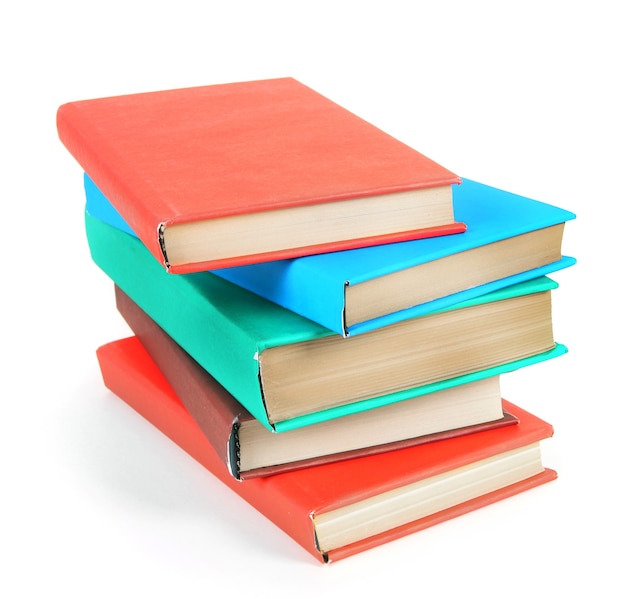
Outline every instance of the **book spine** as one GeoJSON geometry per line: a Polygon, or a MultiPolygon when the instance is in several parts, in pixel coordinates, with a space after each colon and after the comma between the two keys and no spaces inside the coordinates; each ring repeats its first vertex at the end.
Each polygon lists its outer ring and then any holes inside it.
{"type": "Polygon", "coordinates": [[[162,373],[186,408],[198,424],[213,447],[233,476],[239,479],[238,452],[238,441],[236,433],[237,422],[242,418],[252,418],[231,395],[175,342],[116,285],[115,290],[116,304],[119,311],[135,334],[138,340],[162,373]]]}

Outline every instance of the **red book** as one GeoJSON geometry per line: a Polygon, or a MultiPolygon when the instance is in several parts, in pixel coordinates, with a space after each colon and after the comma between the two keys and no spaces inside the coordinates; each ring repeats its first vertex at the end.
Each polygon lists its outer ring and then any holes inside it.
{"type": "Polygon", "coordinates": [[[344,459],[352,458],[517,423],[517,419],[511,415],[503,413],[498,376],[492,377],[363,412],[277,434],[269,430],[257,420],[128,296],[116,285],[116,303],[118,309],[140,342],[212,445],[228,470],[237,479],[248,479],[344,459]]]}
{"type": "Polygon", "coordinates": [[[183,273],[465,231],[465,225],[454,220],[451,185],[461,183],[458,176],[294,79],[282,78],[134,94],[66,103],[57,110],[57,129],[61,141],[150,251],[170,272],[183,273]]]}
{"type": "Polygon", "coordinates": [[[105,385],[209,470],[220,480],[269,519],[318,560],[329,563],[473,510],[554,479],[557,473],[542,466],[540,452],[540,441],[551,436],[553,431],[549,424],[505,401],[504,407],[519,418],[519,424],[428,444],[293,471],[239,482],[231,476],[209,442],[136,338],[131,338],[110,343],[98,349],[97,353],[105,385]]]}

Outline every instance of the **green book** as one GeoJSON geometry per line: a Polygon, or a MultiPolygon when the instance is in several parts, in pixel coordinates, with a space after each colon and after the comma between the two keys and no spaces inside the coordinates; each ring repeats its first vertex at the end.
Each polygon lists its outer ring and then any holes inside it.
{"type": "Polygon", "coordinates": [[[278,433],[507,372],[566,353],[566,347],[555,343],[552,333],[551,292],[558,284],[545,276],[430,313],[348,339],[208,272],[173,275],[164,270],[139,239],[85,213],[86,233],[93,260],[112,280],[264,425],[278,433]]]}

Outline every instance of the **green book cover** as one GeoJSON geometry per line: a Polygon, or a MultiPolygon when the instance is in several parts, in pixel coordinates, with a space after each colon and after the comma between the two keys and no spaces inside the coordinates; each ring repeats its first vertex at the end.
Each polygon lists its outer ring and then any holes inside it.
{"type": "MultiPolygon", "coordinates": [[[[561,345],[535,355],[432,383],[409,387],[389,393],[363,398],[346,403],[281,419],[272,418],[268,412],[262,379],[261,357],[267,350],[319,340],[323,343],[343,344],[352,342],[309,320],[207,272],[179,275],[166,273],[139,239],[86,214],[85,221],[88,242],[93,260],[108,276],[261,422],[270,429],[280,432],[376,407],[509,371],[560,355],[568,350],[561,345]]],[[[555,288],[557,283],[546,277],[537,279],[470,300],[439,312],[474,306],[555,288]]]]}

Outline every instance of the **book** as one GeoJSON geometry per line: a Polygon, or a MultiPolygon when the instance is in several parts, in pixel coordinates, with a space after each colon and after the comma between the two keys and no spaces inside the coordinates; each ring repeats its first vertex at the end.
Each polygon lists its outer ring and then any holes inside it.
{"type": "MultiPolygon", "coordinates": [[[[214,270],[215,274],[296,312],[344,336],[355,335],[457,303],[508,286],[555,272],[573,265],[577,260],[561,253],[565,223],[576,216],[567,210],[463,178],[462,184],[453,188],[454,211],[469,228],[463,235],[450,235],[214,270]]],[[[87,211],[92,215],[131,234],[132,230],[86,173],[84,179],[87,211]]]]}
{"type": "Polygon", "coordinates": [[[175,89],[69,102],[60,106],[56,114],[59,139],[163,266],[175,274],[429,236],[464,232],[465,226],[454,218],[451,187],[461,181],[457,175],[298,81],[289,77],[175,89]]]}
{"type": "Polygon", "coordinates": [[[85,213],[85,221],[88,245],[95,264],[260,421],[273,430],[284,431],[380,406],[509,371],[560,355],[567,349],[554,341],[552,328],[551,291],[558,285],[547,276],[494,292],[448,308],[347,339],[314,322],[208,272],[170,275],[158,264],[140,240],[85,213]]]}
{"type": "Polygon", "coordinates": [[[145,351],[135,351],[142,346],[132,338],[106,344],[96,350],[105,386],[129,405],[201,464],[218,479],[281,529],[308,553],[320,562],[333,562],[487,505],[555,479],[556,473],[542,464],[541,442],[554,434],[551,425],[505,400],[503,406],[520,420],[518,424],[422,445],[292,471],[267,477],[238,481],[232,477],[208,440],[145,351]]]}
{"type": "Polygon", "coordinates": [[[207,438],[231,475],[242,480],[395,449],[516,423],[517,419],[502,410],[499,376],[492,377],[386,406],[278,434],[271,432],[254,418],[249,412],[120,289],[116,287],[117,307],[135,335],[134,353],[146,352],[143,361],[152,360],[207,438]]]}
{"type": "Polygon", "coordinates": [[[562,255],[561,248],[565,223],[576,216],[567,210],[463,178],[462,184],[453,188],[454,214],[468,226],[465,234],[432,238],[216,270],[216,274],[301,314],[345,336],[355,335],[452,305],[497,289],[552,273],[575,264],[575,258],[562,255]]]}

